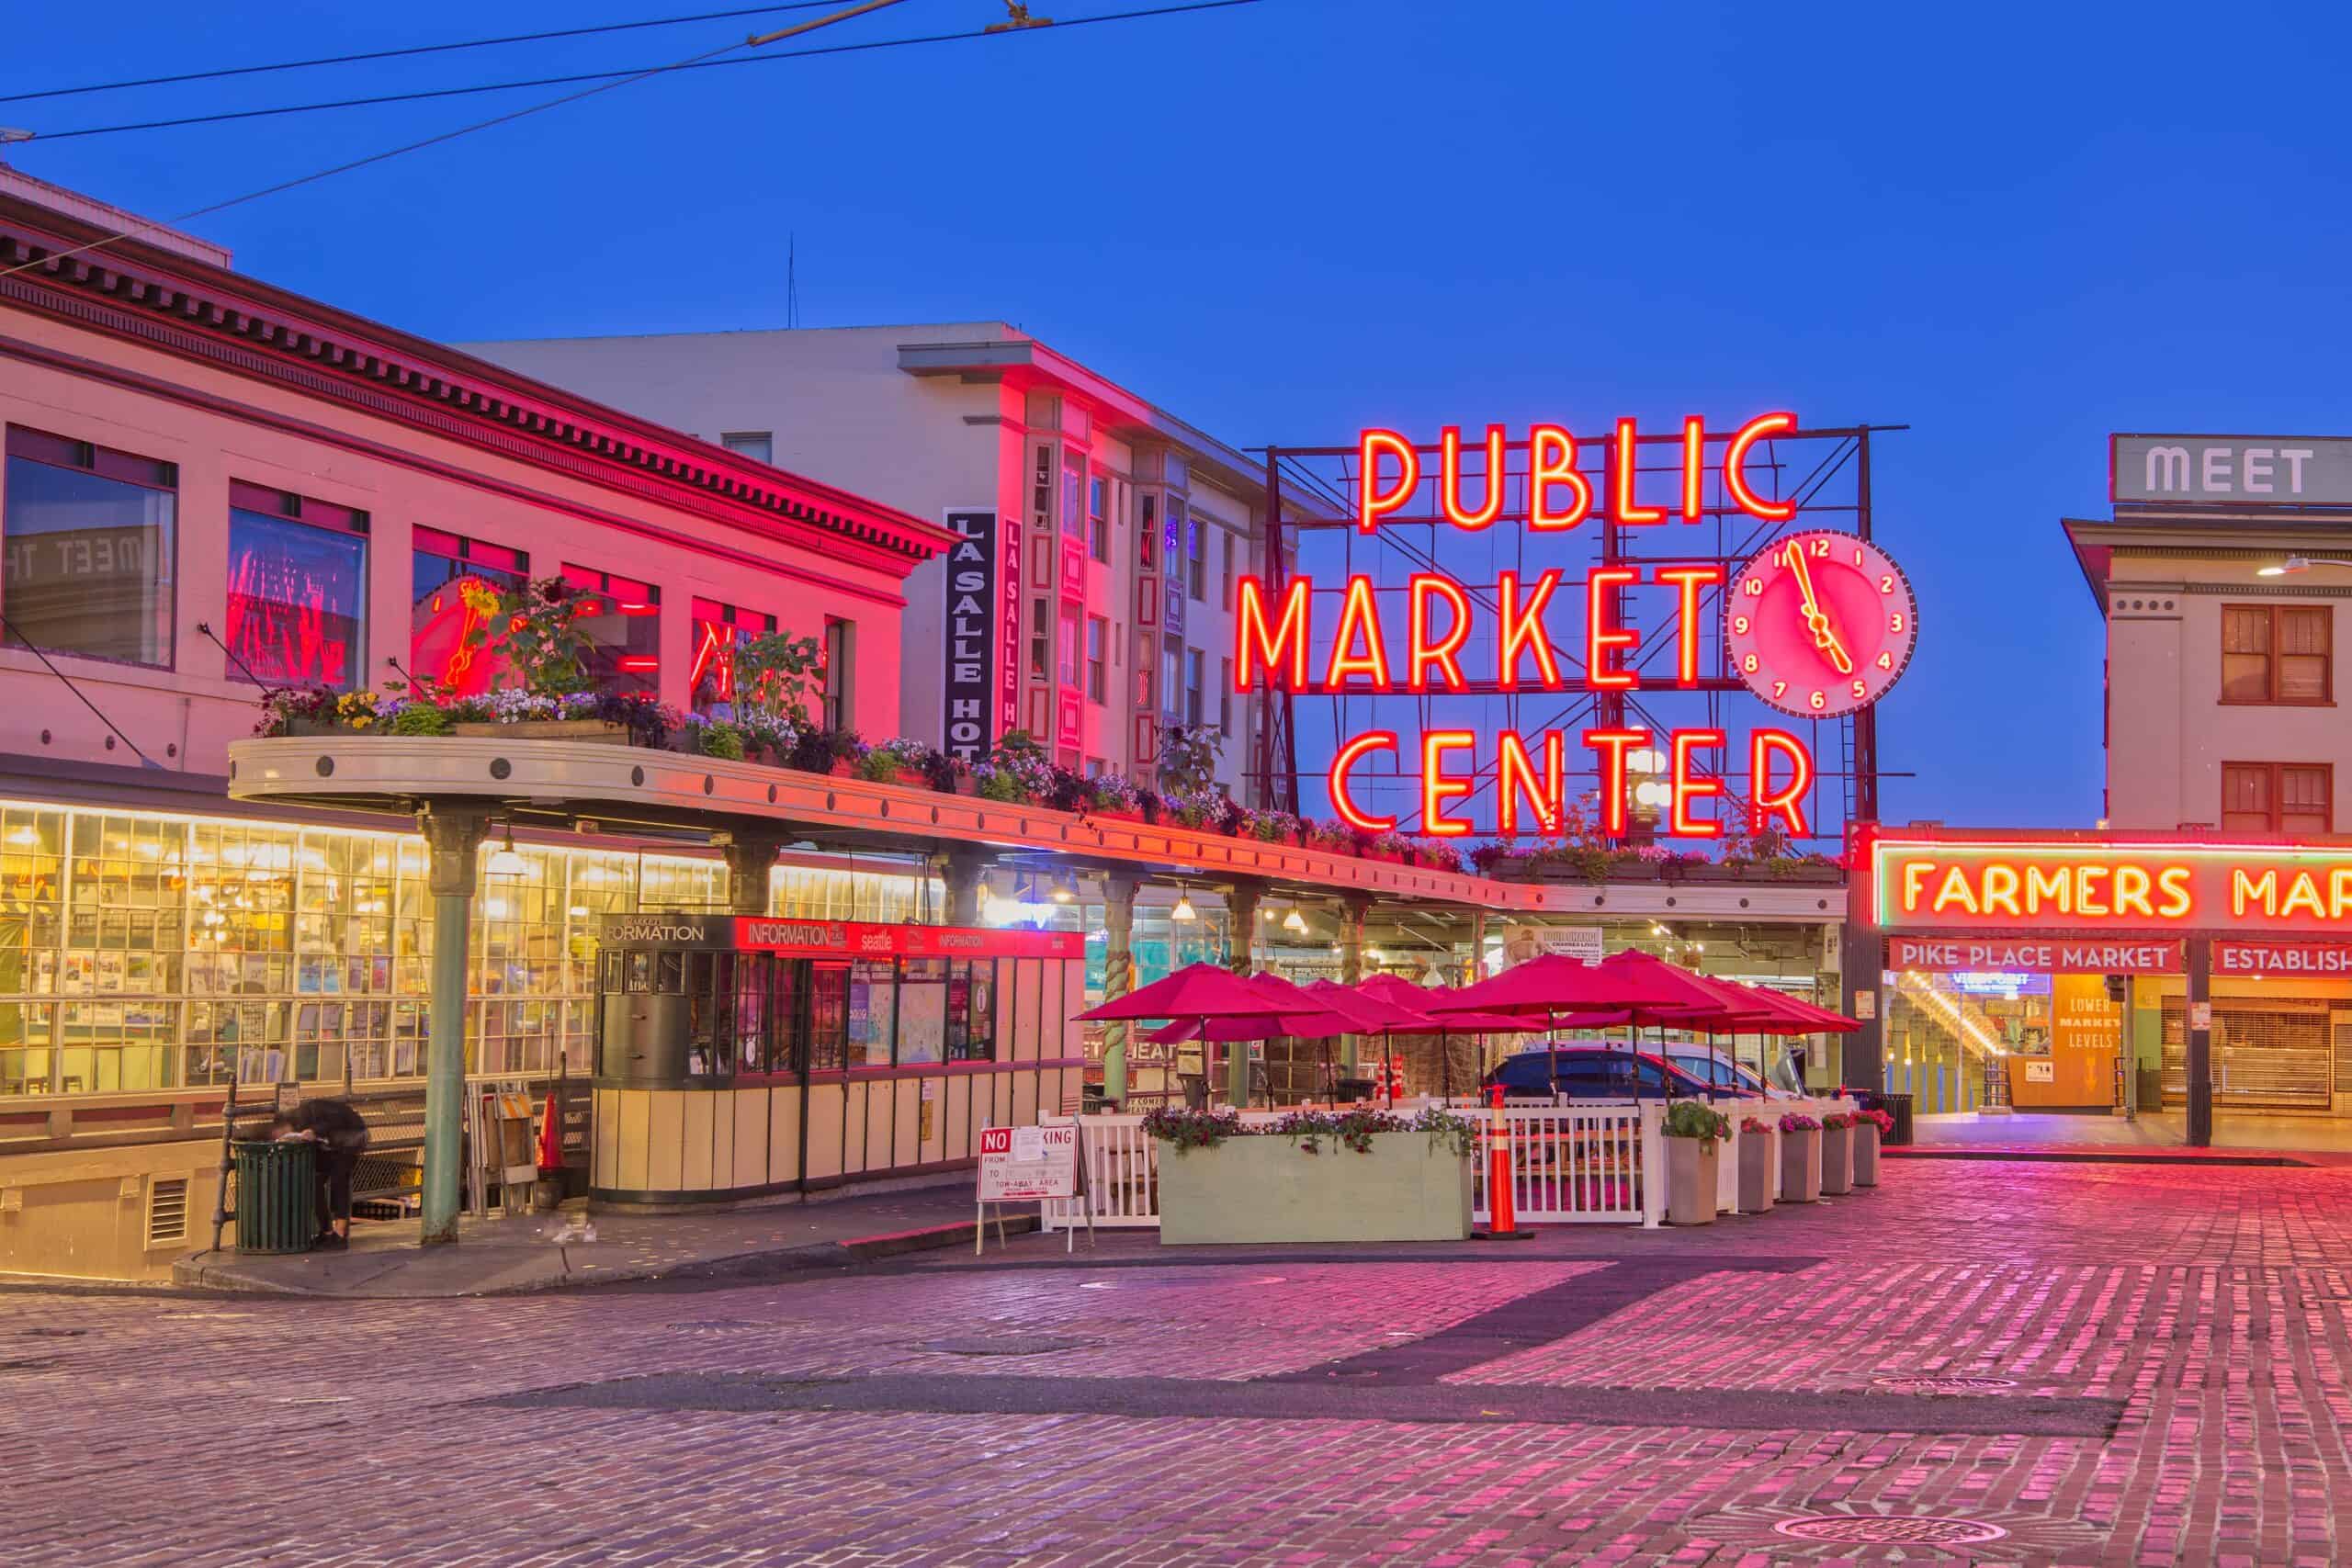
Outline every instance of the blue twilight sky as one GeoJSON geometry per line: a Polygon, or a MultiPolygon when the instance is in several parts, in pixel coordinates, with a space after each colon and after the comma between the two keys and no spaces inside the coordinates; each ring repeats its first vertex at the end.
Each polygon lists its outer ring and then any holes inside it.
{"type": "MultiPolygon", "coordinates": [[[[2105,506],[2104,434],[2111,429],[2346,432],[2345,234],[2352,195],[2341,106],[2352,7],[1617,4],[1542,0],[1268,0],[1194,16],[696,73],[648,83],[194,222],[258,276],[444,340],[783,325],[786,237],[797,231],[805,325],[1005,318],[1236,445],[1344,440],[1367,422],[1414,431],[1551,416],[1586,431],[1621,413],[1726,423],[1783,406],[1813,423],[1910,423],[1875,451],[1879,536],[1908,567],[1922,599],[1921,652],[1882,715],[1890,817],[2009,824],[2087,823],[2099,810],[2101,626],[2056,523],[2105,506]]],[[[384,6],[249,1],[225,29],[218,8],[126,0],[96,29],[74,8],[24,7],[8,20],[0,93],[678,13],[676,0],[384,6]]],[[[538,90],[19,147],[16,165],[160,219],[552,94],[538,90]]],[[[45,130],[673,61],[740,36],[743,20],[0,107],[0,123],[45,130]]],[[[1000,0],[910,0],[828,32],[834,41],[976,28],[1004,14],[1000,0]]],[[[1155,0],[1043,0],[1036,13],[1072,18],[1155,0]]]]}

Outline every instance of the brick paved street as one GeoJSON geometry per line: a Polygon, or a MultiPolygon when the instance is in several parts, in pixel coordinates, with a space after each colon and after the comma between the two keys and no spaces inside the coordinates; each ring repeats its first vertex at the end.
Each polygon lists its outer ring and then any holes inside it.
{"type": "Polygon", "coordinates": [[[1557,1231],[1519,1248],[1258,1249],[1173,1255],[1132,1234],[1065,1259],[1058,1238],[746,1284],[652,1284],[531,1298],[400,1303],[0,1292],[0,1442],[6,1446],[9,1563],[1412,1563],[1899,1562],[2335,1563],[2352,1487],[2351,1421],[2352,1170],[1909,1162],[1876,1193],[1691,1232],[1557,1231]],[[1822,1540],[1859,1519],[1878,1544],[1822,1540]]]}

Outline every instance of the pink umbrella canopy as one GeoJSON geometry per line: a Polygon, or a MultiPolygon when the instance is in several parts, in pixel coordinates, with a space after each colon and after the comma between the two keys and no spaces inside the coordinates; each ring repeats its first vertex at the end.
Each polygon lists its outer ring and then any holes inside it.
{"type": "MultiPolygon", "coordinates": [[[[1423,1010],[1436,1015],[1474,1012],[1553,1019],[1572,1024],[1580,1021],[1569,1016],[1581,1013],[1619,1014],[1648,1009],[1670,1010],[1689,1005],[1690,990],[1648,975],[1586,964],[1562,954],[1544,954],[1513,966],[1498,976],[1435,999],[1423,1010]]],[[[1599,1021],[1623,1021],[1619,1018],[1599,1021]]]]}
{"type": "Polygon", "coordinates": [[[1410,1032],[1440,1032],[1467,1034],[1529,1032],[1535,1026],[1526,1019],[1493,1012],[1440,1012],[1441,1006],[1458,993],[1450,988],[1419,987],[1394,975],[1381,975],[1364,981],[1355,988],[1367,997],[1402,1006],[1422,1015],[1426,1021],[1425,1029],[1410,1032]]]}
{"type": "Polygon", "coordinates": [[[1151,1032],[1145,1037],[1153,1043],[1182,1043],[1203,1040],[1215,1044],[1283,1038],[1318,1038],[1362,1032],[1357,1024],[1333,1012],[1290,1013],[1257,1018],[1234,1017],[1204,1020],[1182,1020],[1151,1032]]]}
{"type": "Polygon", "coordinates": [[[1742,986],[1751,999],[1771,1013],[1774,1021],[1758,1032],[1780,1033],[1852,1032],[1862,1027],[1858,1021],[1770,987],[1758,986],[1742,986]]]}
{"type": "Polygon", "coordinates": [[[1076,1015],[1080,1021],[1103,1021],[1168,1019],[1268,1018],[1289,1012],[1323,1010],[1317,1005],[1277,997],[1256,983],[1263,977],[1241,977],[1215,964],[1197,963],[1122,997],[1076,1015]]]}
{"type": "Polygon", "coordinates": [[[1661,999],[1630,1007],[1631,1021],[1637,1024],[1675,1025],[1709,1031],[1760,1028],[1772,1017],[1763,1004],[1750,998],[1747,993],[1645,953],[1626,950],[1611,956],[1600,966],[1646,984],[1661,999]]]}
{"type": "Polygon", "coordinates": [[[1326,979],[1317,979],[1301,988],[1337,1013],[1363,1019],[1351,1032],[1385,1033],[1424,1030],[1435,1027],[1427,1015],[1411,1007],[1326,979]]]}

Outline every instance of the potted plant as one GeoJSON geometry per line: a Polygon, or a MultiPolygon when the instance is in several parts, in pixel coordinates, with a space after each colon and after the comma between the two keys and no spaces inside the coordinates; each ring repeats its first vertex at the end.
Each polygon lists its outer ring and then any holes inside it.
{"type": "Polygon", "coordinates": [[[1112,820],[1142,821],[1145,818],[1143,794],[1131,779],[1120,774],[1107,773],[1094,780],[1094,802],[1091,814],[1100,818],[1112,820]]]}
{"type": "Polygon", "coordinates": [[[893,739],[869,748],[857,762],[857,776],[876,783],[896,784],[924,776],[926,761],[930,749],[920,742],[904,739],[893,739]]]}
{"type": "Polygon", "coordinates": [[[1773,1124],[1753,1116],[1743,1116],[1739,1145],[1738,1207],[1743,1213],[1768,1213],[1774,1205],[1778,1177],[1773,1124]]]}
{"type": "Polygon", "coordinates": [[[1244,1124],[1233,1111],[1198,1111],[1169,1107],[1147,1113],[1142,1130],[1156,1142],[1162,1245],[1465,1239],[1471,1230],[1473,1128],[1465,1120],[1436,1109],[1408,1119],[1364,1106],[1340,1112],[1301,1111],[1273,1122],[1244,1124]]]}
{"type": "Polygon", "coordinates": [[[1781,1165],[1780,1201],[1789,1202],[1814,1202],[1822,1196],[1822,1149],[1821,1122],[1810,1115],[1791,1111],[1779,1118],[1781,1165]]]}
{"type": "Polygon", "coordinates": [[[1697,1100],[1682,1100],[1669,1105],[1661,1128],[1666,1138],[1668,1218],[1675,1225],[1712,1224],[1716,1215],[1719,1190],[1719,1143],[1731,1135],[1729,1117],[1697,1100]]]}
{"type": "Polygon", "coordinates": [[[289,687],[268,691],[262,700],[263,715],[254,733],[265,738],[322,735],[343,728],[337,718],[338,694],[323,687],[299,688],[289,687]]]}
{"type": "Polygon", "coordinates": [[[1882,1109],[1868,1109],[1857,1113],[1852,1132],[1852,1182],[1855,1187],[1875,1187],[1878,1183],[1881,1140],[1893,1132],[1894,1119],[1891,1113],[1882,1109]]]}
{"type": "Polygon", "coordinates": [[[1851,1131],[1855,1118],[1849,1113],[1833,1112],[1822,1118],[1821,1191],[1827,1195],[1845,1195],[1852,1189],[1851,1131]]]}
{"type": "Polygon", "coordinates": [[[485,697],[492,710],[489,720],[461,720],[453,727],[458,735],[588,740],[628,745],[633,738],[627,728],[599,716],[586,665],[594,645],[582,622],[599,608],[599,602],[560,577],[548,577],[500,592],[475,579],[458,585],[469,616],[461,645],[477,657],[495,656],[493,679],[503,682],[485,697]]]}

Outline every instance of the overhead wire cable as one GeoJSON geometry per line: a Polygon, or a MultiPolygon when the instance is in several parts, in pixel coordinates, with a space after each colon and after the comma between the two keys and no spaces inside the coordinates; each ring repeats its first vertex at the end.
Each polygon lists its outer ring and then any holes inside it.
{"type": "MultiPolygon", "coordinates": [[[[1006,37],[1044,29],[990,28],[956,32],[913,36],[723,59],[702,58],[649,70],[582,73],[204,114],[36,133],[30,141],[38,142],[439,99],[626,78],[633,81],[651,74],[863,52],[904,47],[1006,37]]],[[[1188,0],[1182,4],[1057,20],[1052,24],[1052,31],[1102,23],[1134,20],[1259,4],[1263,0],[1188,0]]]]}
{"type": "Polygon", "coordinates": [[[434,44],[407,46],[296,61],[209,69],[198,72],[1,95],[0,103],[23,102],[319,67],[325,67],[697,23],[790,11],[821,8],[834,0],[782,0],[764,6],[434,44]]]}

